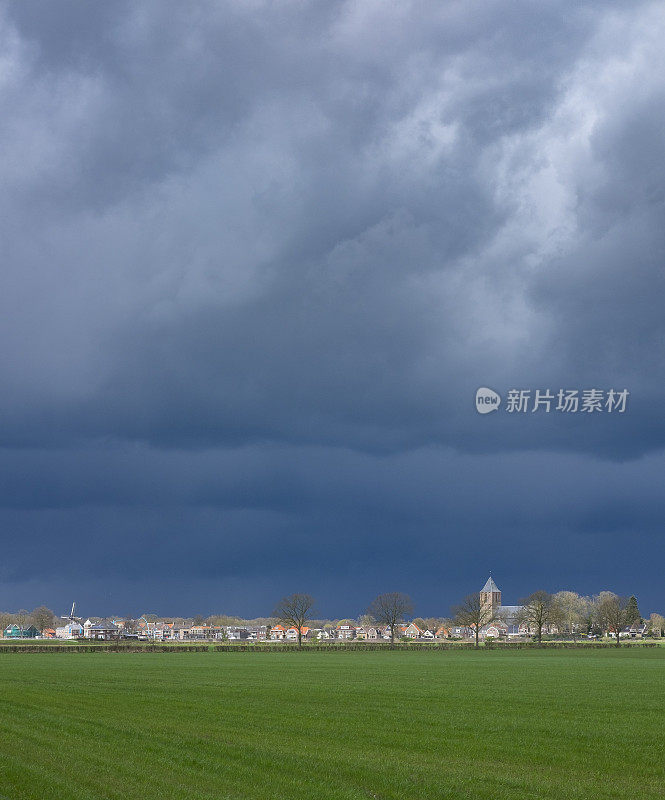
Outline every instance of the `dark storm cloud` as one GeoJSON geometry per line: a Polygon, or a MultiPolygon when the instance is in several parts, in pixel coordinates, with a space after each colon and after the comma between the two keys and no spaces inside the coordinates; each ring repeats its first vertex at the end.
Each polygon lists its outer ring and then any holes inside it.
{"type": "Polygon", "coordinates": [[[168,597],[162,582],[176,579],[190,606],[212,602],[216,575],[227,598],[258,608],[314,573],[332,614],[336,592],[357,599],[359,585],[416,584],[431,605],[462,590],[468,573],[502,565],[516,592],[527,564],[551,588],[572,574],[591,591],[620,576],[610,556],[628,535],[650,549],[661,504],[651,473],[659,467],[662,448],[664,201],[662,9],[656,4],[534,3],[353,4],[239,3],[32,4],[6,6],[0,24],[4,56],[0,101],[2,275],[0,436],[6,585],[21,588],[22,558],[43,554],[34,570],[46,587],[53,567],[77,580],[66,553],[108,553],[99,578],[130,598],[168,597]],[[472,397],[479,384],[497,388],[628,388],[632,395],[625,416],[476,415],[472,397]],[[579,557],[575,566],[559,557],[561,540],[579,557]],[[144,577],[150,563],[162,577],[144,577]]]}

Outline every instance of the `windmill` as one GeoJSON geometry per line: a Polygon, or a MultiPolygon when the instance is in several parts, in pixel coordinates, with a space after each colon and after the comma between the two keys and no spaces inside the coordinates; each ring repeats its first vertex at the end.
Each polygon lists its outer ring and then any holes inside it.
{"type": "Polygon", "coordinates": [[[74,601],[72,604],[71,613],[63,615],[62,619],[67,619],[71,623],[80,623],[82,618],[74,616],[75,612],[76,604],[74,601]]]}

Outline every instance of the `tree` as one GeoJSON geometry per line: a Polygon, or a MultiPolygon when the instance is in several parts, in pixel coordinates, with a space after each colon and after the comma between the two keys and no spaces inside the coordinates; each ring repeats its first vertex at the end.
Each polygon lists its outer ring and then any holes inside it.
{"type": "Polygon", "coordinates": [[[559,591],[554,596],[554,606],[553,617],[557,626],[561,632],[568,633],[574,639],[577,626],[583,623],[583,617],[584,607],[582,598],[574,592],[570,591],[559,591]]]}
{"type": "Polygon", "coordinates": [[[521,607],[518,617],[519,623],[528,625],[530,629],[535,629],[537,641],[542,643],[542,634],[543,628],[556,621],[556,608],[553,596],[549,593],[543,590],[538,590],[525,599],[520,602],[521,607]]]}
{"type": "Polygon", "coordinates": [[[297,593],[285,597],[277,604],[272,614],[278,618],[281,622],[297,630],[298,640],[298,646],[302,648],[302,630],[308,620],[311,618],[315,602],[313,597],[307,594],[301,594],[297,593]]]}
{"type": "Polygon", "coordinates": [[[597,619],[603,631],[616,636],[616,646],[620,647],[620,634],[623,629],[629,625],[628,616],[628,609],[629,603],[627,599],[610,592],[605,591],[600,593],[597,609],[597,619]]]}
{"type": "Polygon", "coordinates": [[[665,617],[657,613],[652,613],[649,622],[650,634],[656,638],[660,638],[665,633],[665,617]]]}
{"type": "Polygon", "coordinates": [[[372,602],[368,608],[367,613],[376,619],[378,623],[382,624],[388,627],[390,631],[391,646],[394,645],[395,635],[396,628],[404,621],[405,617],[413,612],[413,604],[409,596],[400,592],[392,592],[377,596],[372,602]]]}
{"type": "Polygon", "coordinates": [[[597,623],[596,617],[597,613],[598,597],[585,596],[580,598],[580,615],[582,624],[586,634],[591,634],[597,623]]]}
{"type": "Polygon", "coordinates": [[[475,647],[479,648],[479,638],[481,629],[490,624],[497,619],[497,610],[493,605],[485,603],[481,600],[479,593],[474,593],[466,596],[460,605],[453,607],[452,611],[454,620],[457,625],[473,629],[475,637],[475,647]]]}
{"type": "Polygon", "coordinates": [[[242,626],[246,622],[239,617],[223,614],[215,614],[209,616],[205,621],[207,625],[220,627],[227,626],[242,626]]]}
{"type": "Polygon", "coordinates": [[[427,617],[429,618],[424,618],[424,622],[427,629],[431,631],[435,634],[441,627],[445,628],[449,630],[451,626],[451,620],[446,618],[438,617],[427,617]]]}
{"type": "Polygon", "coordinates": [[[13,619],[13,615],[7,612],[0,612],[0,636],[8,626],[12,623],[13,619]]]}
{"type": "Polygon", "coordinates": [[[30,616],[28,611],[24,609],[20,609],[14,614],[15,623],[22,631],[26,629],[28,622],[29,616],[30,616]]]}
{"type": "Polygon", "coordinates": [[[42,605],[32,611],[30,618],[32,623],[39,631],[41,634],[47,628],[52,628],[54,623],[55,615],[50,609],[42,605]]]}
{"type": "Polygon", "coordinates": [[[627,625],[631,625],[642,622],[642,618],[640,614],[636,596],[631,595],[627,603],[626,613],[628,622],[627,625]]]}

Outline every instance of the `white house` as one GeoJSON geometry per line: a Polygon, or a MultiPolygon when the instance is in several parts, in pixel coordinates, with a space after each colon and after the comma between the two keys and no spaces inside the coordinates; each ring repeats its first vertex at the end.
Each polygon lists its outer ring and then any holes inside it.
{"type": "MultiPolygon", "coordinates": [[[[295,627],[291,627],[286,630],[285,638],[290,641],[297,641],[298,637],[298,629],[295,627]]],[[[305,639],[309,638],[310,628],[305,626],[301,627],[301,638],[305,639]]]]}
{"type": "Polygon", "coordinates": [[[412,621],[405,629],[402,635],[408,638],[413,639],[418,639],[423,637],[423,631],[412,621]]]}
{"type": "Polygon", "coordinates": [[[82,638],[84,635],[84,629],[81,623],[71,621],[63,627],[57,627],[55,632],[56,638],[63,639],[69,639],[82,638]]]}

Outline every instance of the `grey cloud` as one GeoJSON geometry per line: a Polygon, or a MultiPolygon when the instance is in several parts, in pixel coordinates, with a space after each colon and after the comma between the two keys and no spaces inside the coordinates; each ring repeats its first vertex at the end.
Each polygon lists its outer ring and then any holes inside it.
{"type": "Polygon", "coordinates": [[[565,562],[547,542],[559,536],[581,559],[580,580],[593,589],[600,542],[610,551],[629,532],[649,547],[661,506],[654,480],[662,448],[663,320],[662,16],[658,4],[485,3],[481,13],[461,1],[441,4],[319,3],[81,4],[16,3],[3,9],[0,31],[8,64],[0,95],[3,196],[0,200],[3,293],[0,297],[0,440],[3,445],[1,499],[9,541],[6,579],[18,583],[28,540],[47,542],[45,563],[64,563],[59,553],[117,539],[120,549],[105,574],[138,598],[140,570],[123,555],[133,548],[169,576],[191,549],[205,581],[222,574],[230,597],[241,597],[237,576],[244,573],[262,602],[289,582],[257,567],[257,551],[292,580],[331,563],[322,583],[332,598],[336,577],[349,589],[362,572],[378,590],[380,571],[393,581],[420,581],[434,603],[440,579],[432,563],[452,552],[448,592],[462,590],[461,571],[501,562],[512,582],[534,547],[529,527],[535,517],[550,566],[538,574],[547,582],[565,562]],[[497,388],[629,388],[630,410],[623,417],[477,416],[472,395],[479,384],[497,388]],[[342,567],[334,552],[340,542],[358,557],[342,567]],[[407,539],[418,548],[392,564],[407,539]],[[495,528],[508,550],[487,533],[495,528]]]}

